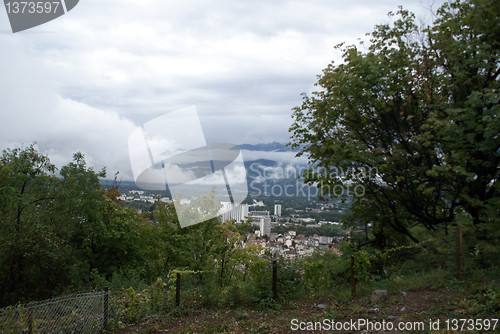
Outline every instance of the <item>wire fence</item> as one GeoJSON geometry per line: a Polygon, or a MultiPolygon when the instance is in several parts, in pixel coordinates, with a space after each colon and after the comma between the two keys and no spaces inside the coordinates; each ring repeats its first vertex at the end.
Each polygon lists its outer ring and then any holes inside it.
{"type": "Polygon", "coordinates": [[[32,303],[5,308],[0,310],[0,333],[25,333],[29,334],[40,333],[76,333],[81,334],[102,332],[107,326],[108,320],[108,302],[109,294],[107,288],[103,291],[69,295],[32,303]]]}
{"type": "MultiPolygon", "coordinates": [[[[157,316],[174,310],[193,309],[200,307],[226,305],[249,305],[257,303],[273,305],[273,301],[283,298],[324,295],[340,287],[351,285],[351,296],[356,296],[356,284],[387,277],[396,277],[420,270],[424,271],[446,265],[443,255],[449,254],[450,250],[440,251],[434,239],[415,245],[397,247],[384,252],[371,253],[360,250],[353,251],[350,257],[339,257],[337,253],[332,252],[320,253],[299,260],[261,258],[247,267],[234,267],[207,271],[173,270],[165,280],[159,278],[147,288],[140,290],[129,288],[115,289],[111,296],[107,288],[101,291],[64,296],[58,298],[0,309],[0,333],[100,333],[109,328],[124,328],[128,325],[137,323],[151,316],[157,316]]],[[[463,267],[461,235],[461,230],[457,228],[456,259],[456,274],[460,275],[463,267]]],[[[451,267],[455,267],[450,260],[451,267]]]]}

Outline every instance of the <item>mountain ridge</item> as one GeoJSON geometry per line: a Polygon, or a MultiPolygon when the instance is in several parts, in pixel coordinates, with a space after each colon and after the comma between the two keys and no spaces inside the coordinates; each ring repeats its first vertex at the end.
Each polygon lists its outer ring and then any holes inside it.
{"type": "Polygon", "coordinates": [[[239,146],[241,150],[257,151],[274,152],[290,152],[293,150],[286,144],[280,143],[276,141],[270,143],[248,144],[242,144],[237,146],[239,146]]]}

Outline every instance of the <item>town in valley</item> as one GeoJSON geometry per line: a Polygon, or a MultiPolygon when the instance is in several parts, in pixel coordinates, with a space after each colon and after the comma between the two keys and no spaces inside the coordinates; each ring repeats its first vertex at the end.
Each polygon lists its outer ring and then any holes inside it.
{"type": "MultiPolygon", "coordinates": [[[[298,198],[274,197],[253,198],[249,196],[245,202],[239,205],[234,205],[228,202],[221,202],[220,220],[225,221],[234,221],[237,225],[245,222],[249,223],[249,230],[245,238],[245,243],[259,244],[262,248],[264,253],[269,253],[286,258],[302,257],[312,255],[315,250],[324,250],[339,253],[339,245],[342,240],[347,240],[351,237],[351,233],[358,233],[362,231],[353,231],[349,228],[344,228],[341,223],[342,213],[349,211],[349,200],[324,201],[298,198]]],[[[119,199],[123,205],[133,207],[142,212],[151,211],[156,202],[171,203],[172,199],[163,192],[148,191],[133,189],[124,189],[119,199]]]]}

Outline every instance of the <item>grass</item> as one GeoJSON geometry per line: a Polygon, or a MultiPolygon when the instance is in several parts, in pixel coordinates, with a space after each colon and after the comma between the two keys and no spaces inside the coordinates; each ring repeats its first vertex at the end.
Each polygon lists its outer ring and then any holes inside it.
{"type": "MultiPolygon", "coordinates": [[[[436,268],[425,271],[399,273],[395,272],[388,278],[358,283],[356,297],[352,298],[349,284],[341,285],[329,290],[324,289],[322,294],[317,293],[313,296],[305,294],[297,298],[285,298],[276,300],[269,298],[250,304],[221,304],[205,306],[201,303],[184,305],[178,308],[172,306],[162,314],[139,324],[114,331],[118,333],[158,333],[162,331],[177,333],[290,333],[290,323],[293,318],[310,321],[321,321],[325,319],[345,320],[356,319],[367,319],[393,321],[429,321],[429,319],[448,319],[452,318],[483,319],[500,315],[500,283],[498,279],[498,270],[472,270],[465,273],[461,279],[457,279],[451,269],[436,268]],[[388,290],[388,299],[377,303],[377,311],[372,311],[375,305],[370,300],[371,292],[380,289],[388,290]],[[325,304],[325,308],[320,308],[317,304],[325,304]]],[[[496,332],[500,333],[500,327],[496,332]]]]}

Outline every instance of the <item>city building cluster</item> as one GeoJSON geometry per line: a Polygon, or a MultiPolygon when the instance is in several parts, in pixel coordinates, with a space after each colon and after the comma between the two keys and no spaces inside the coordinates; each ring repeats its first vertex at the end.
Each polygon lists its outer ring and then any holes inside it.
{"type": "MultiPolygon", "coordinates": [[[[344,237],[323,236],[315,234],[311,236],[307,236],[303,234],[298,234],[293,230],[283,233],[272,233],[272,227],[280,224],[280,220],[289,222],[285,225],[290,229],[300,224],[308,224],[304,226],[311,228],[318,227],[324,224],[331,224],[338,225],[338,222],[329,222],[321,221],[317,224],[315,219],[300,217],[295,213],[290,214],[286,217],[282,217],[283,208],[281,204],[275,204],[272,212],[264,209],[265,206],[262,201],[253,200],[253,204],[245,204],[235,205],[229,202],[221,202],[220,216],[223,221],[233,220],[237,223],[249,222],[255,227],[255,233],[246,236],[246,243],[260,244],[263,248],[263,253],[268,252],[288,258],[311,255],[315,249],[319,249],[330,250],[338,253],[338,244],[344,237]]],[[[125,205],[130,204],[152,204],[158,201],[165,203],[171,202],[171,198],[155,194],[150,194],[144,191],[138,190],[131,190],[119,198],[125,205]]],[[[297,212],[301,210],[294,210],[297,212]]]]}
{"type": "Polygon", "coordinates": [[[282,206],[279,204],[274,204],[274,215],[271,216],[269,211],[250,210],[250,208],[261,206],[263,206],[262,202],[254,201],[254,204],[245,204],[235,205],[229,202],[222,202],[221,217],[223,221],[233,220],[237,223],[243,222],[248,220],[258,227],[259,236],[271,236],[271,228],[272,218],[276,218],[281,217],[282,206]]]}
{"type": "Polygon", "coordinates": [[[153,204],[158,200],[164,203],[168,203],[171,202],[171,198],[164,196],[154,196],[150,194],[148,194],[144,191],[140,190],[131,190],[126,194],[127,195],[123,194],[117,199],[126,203],[128,202],[149,203],[153,204]]]}
{"type": "Polygon", "coordinates": [[[270,250],[271,253],[286,258],[292,258],[311,255],[315,249],[329,250],[336,253],[340,254],[338,247],[339,242],[344,238],[342,237],[334,237],[313,235],[308,237],[303,234],[297,235],[295,231],[290,231],[283,234],[271,233],[269,237],[264,239],[250,237],[247,242],[261,245],[264,250],[270,250]]]}

